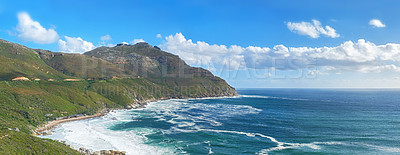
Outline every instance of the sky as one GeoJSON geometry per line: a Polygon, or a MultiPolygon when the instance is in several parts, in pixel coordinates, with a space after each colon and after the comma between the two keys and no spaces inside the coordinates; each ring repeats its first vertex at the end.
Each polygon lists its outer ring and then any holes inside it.
{"type": "Polygon", "coordinates": [[[374,0],[307,0],[303,1],[293,0],[182,0],[135,0],[125,1],[121,0],[111,1],[90,0],[80,1],[76,0],[64,1],[8,1],[0,0],[0,38],[34,48],[46,49],[57,52],[80,53],[102,46],[112,46],[124,42],[131,44],[144,42],[161,47],[161,49],[179,56],[192,66],[198,66],[211,70],[215,75],[220,76],[236,88],[269,88],[274,87],[329,88],[400,87],[400,22],[397,18],[400,13],[400,1],[394,0],[378,1],[374,0]]]}

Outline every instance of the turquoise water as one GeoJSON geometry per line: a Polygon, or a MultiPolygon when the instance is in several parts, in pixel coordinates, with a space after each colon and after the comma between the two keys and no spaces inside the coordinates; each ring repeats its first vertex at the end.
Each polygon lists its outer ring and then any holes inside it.
{"type": "Polygon", "coordinates": [[[400,90],[372,90],[348,89],[344,90],[334,89],[325,90],[315,89],[262,89],[258,90],[240,90],[241,97],[234,98],[198,99],[164,101],[151,104],[143,110],[129,111],[133,121],[116,124],[110,127],[111,130],[141,130],[145,128],[153,130],[151,134],[146,135],[145,143],[154,146],[176,148],[173,153],[192,154],[286,154],[294,153],[313,154],[400,154],[400,90]]]}
{"type": "Polygon", "coordinates": [[[53,135],[44,136],[48,138],[63,140],[77,148],[82,147],[96,150],[107,149],[126,151],[130,154],[266,154],[400,154],[400,90],[394,89],[261,89],[257,90],[239,90],[240,97],[224,98],[170,100],[151,103],[144,109],[125,110],[112,112],[104,117],[66,123],[55,129],[53,135]]]}

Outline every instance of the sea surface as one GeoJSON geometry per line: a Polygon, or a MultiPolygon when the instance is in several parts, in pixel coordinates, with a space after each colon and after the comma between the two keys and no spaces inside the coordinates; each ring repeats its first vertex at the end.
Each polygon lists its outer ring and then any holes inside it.
{"type": "Polygon", "coordinates": [[[125,151],[130,154],[270,154],[400,154],[400,89],[250,89],[238,91],[241,96],[225,98],[186,99],[158,101],[148,104],[146,108],[141,109],[113,111],[104,117],[65,123],[52,130],[54,135],[42,136],[44,138],[63,140],[77,148],[82,147],[95,150],[111,149],[125,151]]]}

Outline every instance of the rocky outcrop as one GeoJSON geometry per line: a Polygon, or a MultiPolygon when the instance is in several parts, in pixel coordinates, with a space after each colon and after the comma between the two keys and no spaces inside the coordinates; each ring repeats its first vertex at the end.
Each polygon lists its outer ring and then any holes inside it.
{"type": "Polygon", "coordinates": [[[30,79],[25,77],[17,77],[13,79],[11,80],[13,81],[30,81],[30,79]]]}

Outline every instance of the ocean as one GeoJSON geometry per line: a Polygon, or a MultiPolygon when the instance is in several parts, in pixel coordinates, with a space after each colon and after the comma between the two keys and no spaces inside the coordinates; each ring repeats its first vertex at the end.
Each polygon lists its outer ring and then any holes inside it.
{"type": "Polygon", "coordinates": [[[105,150],[109,149],[125,151],[129,154],[269,154],[400,154],[400,89],[244,89],[237,92],[241,95],[237,97],[194,99],[179,99],[167,100],[150,103],[144,109],[122,110],[113,111],[102,117],[65,123],[53,129],[53,134],[41,137],[62,140],[76,148],[82,147],[95,150],[105,150]]]}

